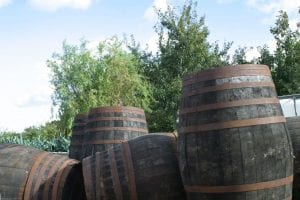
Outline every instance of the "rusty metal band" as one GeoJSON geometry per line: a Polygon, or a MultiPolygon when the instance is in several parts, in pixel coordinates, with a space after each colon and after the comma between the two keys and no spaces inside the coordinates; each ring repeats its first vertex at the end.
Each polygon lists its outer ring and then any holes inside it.
{"type": "Polygon", "coordinates": [[[184,85],[201,81],[205,81],[209,80],[225,78],[240,76],[271,76],[270,69],[266,66],[261,66],[251,66],[250,67],[240,66],[228,67],[218,68],[207,70],[202,72],[194,73],[184,76],[183,80],[184,84],[184,85]]]}
{"type": "Polygon", "coordinates": [[[115,158],[114,148],[110,148],[109,150],[108,148],[108,153],[110,165],[110,169],[112,177],[114,192],[117,200],[123,200],[123,196],[121,186],[119,177],[117,169],[117,166],[115,158]]]}
{"type": "Polygon", "coordinates": [[[78,146],[82,145],[97,144],[118,144],[126,141],[128,140],[108,140],[103,139],[99,140],[87,141],[83,142],[79,143],[80,142],[76,143],[73,143],[71,144],[76,146],[77,144],[78,146]]]}
{"type": "Polygon", "coordinates": [[[229,72],[229,71],[226,73],[217,73],[209,75],[210,74],[204,75],[202,74],[199,76],[196,75],[189,79],[187,79],[183,80],[183,86],[186,86],[198,83],[212,80],[216,80],[221,79],[238,77],[247,76],[264,76],[271,77],[270,70],[259,70],[255,69],[257,70],[245,70],[229,72]]]}
{"type": "MultiPolygon", "coordinates": [[[[60,182],[59,183],[58,190],[56,198],[57,200],[61,200],[63,198],[64,188],[66,184],[66,182],[69,176],[72,169],[73,169],[74,165],[70,164],[68,165],[63,169],[63,173],[62,173],[60,182]]],[[[75,163],[73,164],[79,164],[77,163],[79,162],[75,163]]]]}
{"type": "Polygon", "coordinates": [[[78,135],[84,135],[85,134],[85,130],[83,131],[72,131],[72,136],[75,135],[73,136],[78,135]]]}
{"type": "Polygon", "coordinates": [[[92,169],[91,167],[92,157],[86,157],[88,158],[84,158],[82,162],[84,182],[86,196],[87,200],[92,200],[94,197],[93,192],[94,186],[92,182],[93,178],[92,177],[92,169]]]}
{"type": "MultiPolygon", "coordinates": [[[[23,199],[24,197],[25,188],[27,183],[28,177],[28,175],[21,184],[19,188],[18,199],[23,199]]],[[[29,171],[30,171],[36,159],[40,153],[38,153],[34,155],[31,162],[27,168],[24,170],[29,171]]],[[[7,148],[19,148],[19,150],[24,151],[22,146],[21,145],[17,145],[13,144],[12,145],[8,144],[7,145],[3,145],[6,146],[3,148],[9,147],[7,148]],[[12,147],[10,146],[15,145],[12,147]]],[[[14,152],[18,152],[18,149],[17,150],[14,152]]]]}
{"type": "Polygon", "coordinates": [[[61,184],[65,184],[61,182],[62,175],[68,172],[72,168],[68,168],[69,165],[75,164],[78,162],[72,159],[69,159],[67,160],[63,163],[59,169],[55,178],[54,185],[53,183],[52,196],[51,194],[52,199],[50,200],[58,200],[58,194],[59,196],[58,190],[59,192],[59,185],[61,184]]]}
{"type": "Polygon", "coordinates": [[[71,140],[70,145],[71,146],[79,146],[84,144],[83,139],[78,141],[77,139],[77,141],[71,140]]]}
{"type": "Polygon", "coordinates": [[[43,165],[38,174],[37,179],[35,182],[35,186],[33,190],[33,194],[35,195],[34,198],[34,200],[38,200],[38,192],[42,183],[43,179],[46,174],[45,175],[46,170],[50,168],[49,163],[50,163],[54,160],[55,156],[51,156],[51,157],[47,159],[45,163],[43,163],[43,165]]]}
{"type": "Polygon", "coordinates": [[[146,123],[146,119],[138,118],[122,117],[97,117],[99,118],[94,118],[89,120],[89,122],[104,121],[124,121],[139,122],[146,123]]]}
{"type": "Polygon", "coordinates": [[[82,123],[78,122],[74,122],[76,123],[73,123],[73,127],[78,126],[84,126],[88,123],[86,122],[82,123]]]}
{"type": "Polygon", "coordinates": [[[83,119],[87,118],[88,114],[89,113],[79,113],[81,114],[77,114],[75,117],[75,119],[83,119]]]}
{"type": "Polygon", "coordinates": [[[293,180],[293,176],[289,176],[289,177],[284,178],[271,181],[257,183],[249,184],[238,185],[222,186],[184,186],[186,192],[205,193],[232,193],[247,192],[259,190],[269,189],[291,184],[293,180]]]}
{"type": "MultiPolygon", "coordinates": [[[[70,147],[72,146],[81,146],[85,144],[82,142],[75,141],[71,141],[70,147]]],[[[79,147],[77,147],[77,148],[78,148],[79,147]]]]}
{"type": "Polygon", "coordinates": [[[142,128],[128,127],[99,127],[95,128],[87,129],[86,132],[102,131],[130,131],[143,132],[148,133],[148,130],[146,128],[142,128]]]}
{"type": "Polygon", "coordinates": [[[123,112],[139,114],[143,115],[145,114],[143,109],[138,108],[134,107],[122,107],[116,106],[114,107],[103,107],[91,109],[89,113],[90,114],[100,113],[105,112],[114,112],[118,113],[123,112]]]}
{"type": "Polygon", "coordinates": [[[98,200],[98,199],[100,200],[101,197],[104,196],[102,189],[100,187],[100,181],[101,173],[100,171],[101,169],[99,165],[100,165],[100,154],[101,153],[97,152],[95,154],[95,167],[94,171],[95,169],[96,182],[95,180],[96,184],[96,199],[98,200]]]}
{"type": "Polygon", "coordinates": [[[183,98],[195,95],[203,94],[204,93],[220,91],[232,89],[246,88],[257,87],[270,87],[275,88],[275,86],[273,82],[244,82],[240,83],[228,83],[220,85],[213,86],[200,88],[191,92],[184,92],[182,96],[183,98]]]}
{"type": "Polygon", "coordinates": [[[59,158],[54,164],[51,168],[51,170],[50,170],[46,179],[46,180],[43,192],[43,198],[41,199],[46,200],[50,199],[49,198],[49,193],[50,185],[52,182],[52,178],[55,174],[55,172],[56,174],[59,167],[66,158],[66,157],[63,156],[59,158]]]}
{"type": "Polygon", "coordinates": [[[33,180],[37,171],[38,167],[39,168],[42,161],[48,154],[47,152],[43,152],[39,154],[38,154],[35,160],[34,159],[34,163],[31,168],[28,177],[27,182],[25,188],[24,196],[24,200],[31,200],[31,192],[33,184],[33,180]]]}
{"type": "Polygon", "coordinates": [[[256,118],[252,119],[238,120],[223,122],[214,123],[206,124],[201,124],[194,126],[182,127],[179,129],[181,133],[186,133],[201,132],[217,130],[232,128],[237,128],[250,126],[261,125],[278,123],[282,123],[286,122],[285,117],[283,116],[272,116],[274,117],[256,118]]]}
{"type": "Polygon", "coordinates": [[[124,142],[122,145],[123,149],[123,160],[125,171],[126,175],[127,173],[128,181],[128,186],[130,194],[130,199],[132,200],[136,200],[138,199],[137,195],[136,186],[135,175],[134,173],[133,162],[130,147],[128,142],[124,142]]]}
{"type": "Polygon", "coordinates": [[[227,108],[232,107],[247,106],[251,105],[270,104],[278,104],[280,103],[278,99],[276,98],[262,98],[258,99],[246,99],[234,101],[230,101],[217,103],[211,104],[207,104],[196,107],[181,109],[180,111],[180,115],[191,113],[199,112],[203,111],[219,109],[227,108]]]}

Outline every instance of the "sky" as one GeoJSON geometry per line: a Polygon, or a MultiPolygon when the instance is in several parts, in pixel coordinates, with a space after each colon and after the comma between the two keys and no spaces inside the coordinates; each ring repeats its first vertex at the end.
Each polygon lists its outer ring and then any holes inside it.
{"type": "MultiPolygon", "coordinates": [[[[125,34],[129,35],[133,34],[136,40],[144,46],[148,44],[151,50],[155,51],[157,38],[153,28],[157,20],[153,7],[165,10],[169,2],[175,8],[179,8],[184,4],[184,0],[129,0],[125,1],[117,0],[0,0],[0,126],[0,131],[21,131],[25,128],[33,125],[38,126],[55,118],[56,114],[51,112],[52,108],[51,96],[53,92],[49,79],[50,72],[46,64],[47,59],[50,59],[54,52],[60,52],[64,40],[72,44],[78,44],[81,39],[89,40],[91,47],[96,45],[99,41],[116,35],[121,37],[125,34]]],[[[279,10],[284,10],[288,12],[292,28],[296,30],[296,23],[300,18],[297,12],[300,5],[300,0],[199,0],[197,8],[198,16],[205,16],[205,21],[210,32],[209,41],[222,43],[226,41],[234,41],[234,48],[241,46],[255,47],[267,44],[274,49],[274,40],[269,31],[274,22],[279,10]]],[[[257,51],[251,51],[247,54],[248,58],[257,56],[257,51]]]]}

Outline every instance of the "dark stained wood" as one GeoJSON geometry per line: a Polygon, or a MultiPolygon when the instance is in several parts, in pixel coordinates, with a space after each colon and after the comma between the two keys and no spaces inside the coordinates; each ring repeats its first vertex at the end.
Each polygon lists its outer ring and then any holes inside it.
{"type": "Polygon", "coordinates": [[[182,79],[184,80],[183,85],[185,86],[189,84],[193,84],[202,81],[207,81],[215,79],[228,78],[232,77],[257,75],[258,74],[266,76],[271,76],[271,74],[268,66],[264,65],[260,65],[246,64],[248,65],[243,65],[231,66],[232,70],[228,70],[227,67],[208,69],[208,70],[192,74],[187,75],[182,79]]]}
{"type": "Polygon", "coordinates": [[[88,197],[89,200],[95,199],[119,200],[119,199],[128,200],[182,200],[186,199],[183,186],[181,181],[176,154],[175,143],[174,136],[157,134],[150,134],[148,135],[139,137],[120,144],[115,145],[106,151],[98,152],[94,155],[83,159],[83,168],[86,191],[90,191],[88,197]],[[93,177],[91,181],[90,177],[93,177]]]}
{"type": "Polygon", "coordinates": [[[37,200],[82,200],[86,199],[84,189],[82,172],[82,168],[78,161],[70,159],[66,156],[58,155],[19,145],[6,145],[0,144],[0,191],[2,200],[3,199],[37,200]]]}
{"type": "Polygon", "coordinates": [[[291,139],[293,145],[294,155],[294,173],[293,192],[293,200],[297,200],[300,199],[300,116],[296,116],[294,117],[290,117],[286,118],[287,122],[287,127],[289,131],[291,139]]]}
{"type": "Polygon", "coordinates": [[[259,65],[239,65],[241,66],[219,68],[185,76],[183,83],[183,92],[181,102],[178,133],[178,146],[180,170],[187,194],[188,199],[215,200],[273,200],[290,199],[292,195],[292,177],[293,173],[292,148],[281,109],[268,67],[259,65]]]}
{"type": "Polygon", "coordinates": [[[82,143],[82,158],[93,155],[97,152],[103,151],[114,145],[137,137],[143,135],[148,134],[147,123],[146,124],[145,114],[143,110],[138,108],[132,107],[113,106],[111,107],[102,107],[91,109],[88,116],[88,120],[86,126],[84,140],[82,143]]]}
{"type": "Polygon", "coordinates": [[[84,139],[85,128],[87,121],[88,117],[87,114],[77,114],[74,120],[72,130],[72,135],[70,140],[69,153],[69,157],[73,159],[80,160],[80,161],[82,160],[81,155],[82,157],[82,147],[84,139]]]}

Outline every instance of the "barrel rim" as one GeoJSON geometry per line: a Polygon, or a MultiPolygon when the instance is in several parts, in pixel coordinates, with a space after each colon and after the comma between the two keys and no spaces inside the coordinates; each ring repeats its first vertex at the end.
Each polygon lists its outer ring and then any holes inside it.
{"type": "Polygon", "coordinates": [[[123,117],[122,117],[94,117],[96,118],[89,119],[87,123],[87,125],[90,123],[105,121],[122,121],[126,122],[124,121],[137,122],[146,123],[146,119],[140,118],[123,117]]]}
{"type": "MultiPolygon", "coordinates": [[[[215,80],[213,79],[215,79],[213,75],[221,74],[219,78],[218,76],[219,80],[220,78],[233,77],[231,76],[226,76],[225,72],[228,73],[232,72],[236,72],[238,70],[264,70],[268,71],[265,73],[269,76],[271,76],[270,70],[268,66],[267,65],[249,64],[240,64],[242,65],[225,66],[221,67],[217,67],[209,69],[202,71],[190,73],[183,76],[183,82],[185,82],[192,81],[196,76],[198,80],[200,75],[201,79],[202,77],[201,81],[215,80]]],[[[260,75],[259,73],[256,75],[260,75]]]]}
{"type": "Polygon", "coordinates": [[[133,113],[137,113],[144,114],[144,110],[141,108],[130,106],[105,106],[103,107],[99,107],[91,108],[88,114],[93,114],[101,112],[123,112],[125,111],[133,113]]]}

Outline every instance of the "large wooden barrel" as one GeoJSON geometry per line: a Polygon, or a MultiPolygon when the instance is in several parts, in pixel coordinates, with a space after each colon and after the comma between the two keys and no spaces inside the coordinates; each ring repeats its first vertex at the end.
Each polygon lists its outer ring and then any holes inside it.
{"type": "Polygon", "coordinates": [[[91,109],[88,116],[88,121],[86,127],[84,140],[82,149],[83,157],[89,156],[95,154],[95,152],[100,152],[105,150],[112,146],[113,144],[117,144],[137,137],[143,135],[148,134],[147,124],[146,122],[144,110],[139,108],[131,107],[113,106],[111,107],[103,107],[91,109]]]}
{"type": "Polygon", "coordinates": [[[77,160],[70,159],[66,156],[62,156],[57,154],[53,154],[39,150],[19,145],[9,144],[0,144],[0,189],[1,199],[12,200],[84,200],[85,196],[81,164],[77,160]]]}
{"type": "Polygon", "coordinates": [[[292,147],[285,122],[268,66],[262,65],[240,65],[238,66],[217,68],[185,76],[183,80],[183,91],[180,108],[178,145],[180,169],[188,199],[210,200],[214,199],[227,200],[284,200],[292,198],[293,163],[292,147]]]}
{"type": "Polygon", "coordinates": [[[287,120],[287,124],[293,146],[294,154],[294,173],[293,192],[293,199],[296,200],[300,199],[300,116],[296,116],[294,117],[290,117],[286,118],[287,120]]]}
{"type": "Polygon", "coordinates": [[[122,200],[184,200],[185,196],[183,187],[180,176],[177,159],[175,154],[174,143],[174,137],[152,134],[150,135],[142,136],[121,144],[114,145],[114,147],[102,152],[98,152],[93,156],[83,159],[83,170],[87,199],[92,200],[122,200]]]}
{"type": "Polygon", "coordinates": [[[72,130],[72,135],[70,140],[69,153],[69,157],[73,159],[79,160],[83,159],[81,158],[82,154],[82,146],[84,139],[85,128],[87,121],[87,114],[77,114],[74,120],[72,130]]]}
{"type": "Polygon", "coordinates": [[[176,156],[178,156],[177,145],[177,136],[178,138],[177,132],[157,132],[153,133],[148,133],[150,134],[161,135],[165,135],[170,137],[174,139],[173,140],[174,142],[173,141],[174,148],[176,151],[176,156]]]}

